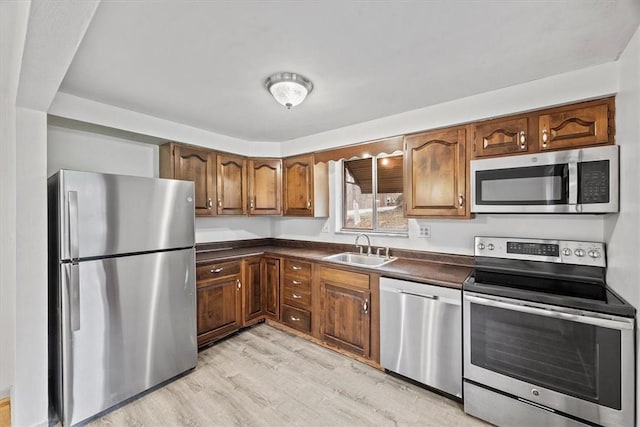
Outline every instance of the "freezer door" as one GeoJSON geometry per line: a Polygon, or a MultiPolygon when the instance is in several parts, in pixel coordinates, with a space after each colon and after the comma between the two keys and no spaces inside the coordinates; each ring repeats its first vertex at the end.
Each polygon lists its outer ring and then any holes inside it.
{"type": "Polygon", "coordinates": [[[66,263],[61,265],[61,302],[59,324],[62,336],[59,380],[63,394],[56,396],[59,416],[64,426],[75,424],[88,418],[183,372],[195,367],[197,357],[195,279],[194,249],[187,249],[80,262],[76,265],[66,263]],[[73,282],[75,268],[79,269],[77,287],[73,282]],[[78,303],[73,302],[77,293],[78,303]],[[76,325],[71,321],[78,318],[76,325]]]}
{"type": "Polygon", "coordinates": [[[59,213],[60,259],[87,258],[194,246],[194,221],[193,182],[63,170],[58,173],[57,193],[59,213]]]}

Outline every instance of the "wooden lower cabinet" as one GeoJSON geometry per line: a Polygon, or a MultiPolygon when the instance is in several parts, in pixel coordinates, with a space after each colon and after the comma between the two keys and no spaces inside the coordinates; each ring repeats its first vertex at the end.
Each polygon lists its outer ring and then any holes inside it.
{"type": "Polygon", "coordinates": [[[262,259],[262,281],[264,285],[265,292],[264,303],[264,312],[265,316],[276,321],[280,319],[280,260],[277,258],[266,257],[262,259]]]}
{"type": "Polygon", "coordinates": [[[265,285],[262,279],[262,257],[252,257],[243,261],[244,292],[243,293],[243,310],[244,316],[243,321],[243,325],[251,324],[260,320],[265,311],[265,285]]]}
{"type": "Polygon", "coordinates": [[[344,270],[325,267],[319,267],[320,302],[321,312],[320,335],[322,340],[327,344],[363,357],[369,358],[371,354],[371,300],[370,279],[368,274],[357,273],[344,270]]]}
{"type": "Polygon", "coordinates": [[[197,319],[197,335],[198,347],[240,329],[242,323],[242,285],[240,271],[240,261],[208,264],[197,268],[197,319]],[[220,275],[218,278],[210,276],[220,275]]]}

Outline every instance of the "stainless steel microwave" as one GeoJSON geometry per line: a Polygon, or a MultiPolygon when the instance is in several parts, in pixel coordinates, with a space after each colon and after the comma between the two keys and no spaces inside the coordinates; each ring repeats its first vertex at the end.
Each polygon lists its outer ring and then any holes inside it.
{"type": "Polygon", "coordinates": [[[588,148],[476,160],[471,161],[471,181],[472,203],[471,211],[477,213],[600,213],[619,212],[619,146],[608,146],[603,147],[588,148]]]}

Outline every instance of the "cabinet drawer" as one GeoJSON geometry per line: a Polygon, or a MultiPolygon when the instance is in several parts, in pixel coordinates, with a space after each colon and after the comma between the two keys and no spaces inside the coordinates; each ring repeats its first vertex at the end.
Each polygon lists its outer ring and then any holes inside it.
{"type": "Polygon", "coordinates": [[[283,288],[288,287],[292,290],[296,290],[304,292],[311,292],[311,278],[305,278],[292,275],[285,275],[282,281],[283,288]]]}
{"type": "Polygon", "coordinates": [[[310,278],[311,276],[311,263],[302,261],[286,259],[284,261],[284,272],[285,276],[294,275],[296,276],[310,278]]]}
{"type": "Polygon", "coordinates": [[[370,285],[370,276],[367,274],[348,271],[327,267],[321,267],[317,269],[317,274],[319,274],[321,280],[330,283],[337,283],[357,288],[369,289],[370,285]]]}
{"type": "Polygon", "coordinates": [[[286,325],[298,330],[306,333],[310,333],[311,320],[311,316],[309,311],[294,308],[283,304],[282,311],[282,322],[286,325]]]}
{"type": "Polygon", "coordinates": [[[311,294],[310,290],[304,290],[298,289],[294,287],[288,286],[284,286],[282,291],[282,295],[283,303],[302,308],[310,308],[311,304],[311,294]]]}
{"type": "Polygon", "coordinates": [[[232,261],[230,262],[213,263],[200,266],[197,266],[196,271],[196,278],[197,282],[206,282],[234,275],[239,275],[241,271],[241,265],[240,261],[232,261]]]}

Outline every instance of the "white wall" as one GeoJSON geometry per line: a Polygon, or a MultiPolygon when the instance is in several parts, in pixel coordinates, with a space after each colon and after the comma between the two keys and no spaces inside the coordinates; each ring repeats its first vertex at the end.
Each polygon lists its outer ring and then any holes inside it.
{"type": "MultiPolygon", "coordinates": [[[[96,172],[153,177],[158,177],[159,149],[157,145],[138,142],[124,137],[125,132],[120,132],[115,136],[67,127],[57,126],[49,124],[47,134],[48,139],[47,150],[47,172],[48,176],[63,168],[96,172]]],[[[269,218],[234,217],[196,218],[196,242],[201,243],[206,242],[271,237],[271,222],[269,218]]]]}
{"type": "MultiPolygon", "coordinates": [[[[605,221],[605,235],[608,246],[608,260],[607,281],[610,286],[619,293],[631,304],[640,310],[640,136],[640,28],[639,28],[619,59],[620,85],[616,103],[616,140],[620,148],[620,184],[620,214],[608,216],[605,221]]],[[[637,358],[636,371],[637,385],[636,405],[640,406],[640,358],[637,358]]],[[[640,342],[640,331],[637,331],[637,342],[640,342]]]]}
{"type": "Polygon", "coordinates": [[[51,175],[60,169],[82,170],[95,172],[152,177],[158,177],[159,157],[158,158],[159,149],[157,145],[146,144],[111,136],[63,127],[48,125],[47,176],[51,175]]]}
{"type": "MultiPolygon", "coordinates": [[[[351,126],[283,143],[282,154],[292,155],[312,148],[318,150],[396,135],[515,113],[528,110],[606,96],[616,93],[618,88],[618,63],[608,63],[594,67],[551,77],[372,121],[351,126]]],[[[492,235],[522,237],[559,238],[604,241],[604,217],[595,215],[479,215],[471,220],[409,220],[409,238],[395,237],[374,237],[374,245],[470,255],[473,251],[473,236],[492,235]],[[426,239],[417,237],[419,224],[431,225],[432,238],[426,239]]],[[[321,232],[324,220],[273,219],[273,221],[273,237],[282,238],[333,241],[352,243],[354,239],[353,235],[321,232]]],[[[335,195],[340,182],[331,167],[330,195],[335,195]]],[[[335,200],[332,200],[331,212],[336,211],[335,200]]],[[[334,219],[330,220],[333,231],[334,219]]]]}

